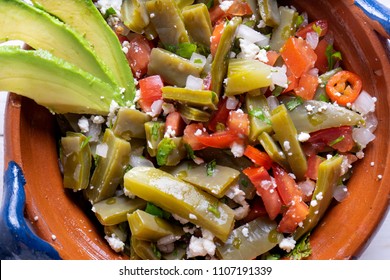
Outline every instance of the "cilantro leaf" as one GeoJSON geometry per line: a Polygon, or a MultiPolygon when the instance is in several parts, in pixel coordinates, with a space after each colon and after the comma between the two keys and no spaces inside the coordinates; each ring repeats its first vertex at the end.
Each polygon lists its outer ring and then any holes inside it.
{"type": "Polygon", "coordinates": [[[287,257],[290,259],[298,260],[309,257],[311,254],[312,253],[309,239],[310,233],[307,234],[299,240],[299,241],[295,246],[293,250],[287,254],[287,257]]]}
{"type": "Polygon", "coordinates": [[[158,145],[156,158],[157,160],[157,164],[161,166],[166,165],[168,158],[168,157],[171,153],[176,147],[175,143],[174,142],[171,138],[164,138],[158,145]]]}

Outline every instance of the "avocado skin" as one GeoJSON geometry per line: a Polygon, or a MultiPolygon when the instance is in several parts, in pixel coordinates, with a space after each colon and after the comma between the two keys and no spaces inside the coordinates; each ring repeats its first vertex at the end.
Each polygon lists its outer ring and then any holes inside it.
{"type": "Polygon", "coordinates": [[[112,100],[123,106],[122,96],[119,88],[106,83],[87,72],[62,59],[53,56],[50,52],[43,50],[24,50],[17,47],[0,46],[0,90],[9,91],[32,99],[39,104],[46,107],[54,113],[62,114],[67,113],[108,115],[112,100]]]}
{"type": "Polygon", "coordinates": [[[113,75],[107,67],[98,58],[90,46],[89,42],[58,19],[39,9],[17,0],[0,0],[0,42],[11,40],[22,40],[34,49],[44,49],[49,51],[54,55],[67,61],[96,76],[106,82],[115,85],[113,75]]]}
{"type": "Polygon", "coordinates": [[[124,88],[125,101],[134,101],[135,93],[134,79],[129,65],[118,38],[91,0],[32,0],[33,3],[42,9],[55,16],[70,26],[85,37],[93,47],[97,55],[109,68],[113,73],[117,83],[120,87],[124,88]]]}

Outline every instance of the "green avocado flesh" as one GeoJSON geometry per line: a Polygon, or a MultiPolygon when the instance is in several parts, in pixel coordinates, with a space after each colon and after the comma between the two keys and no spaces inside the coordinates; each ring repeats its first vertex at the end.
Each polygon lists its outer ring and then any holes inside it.
{"type": "Polygon", "coordinates": [[[87,41],[89,41],[97,55],[109,68],[113,73],[116,81],[120,87],[124,88],[125,100],[133,101],[135,93],[134,79],[130,67],[124,54],[120,43],[116,35],[104,19],[91,0],[31,0],[34,4],[63,21],[85,37],[87,41]]]}
{"type": "Polygon", "coordinates": [[[43,11],[26,4],[24,2],[12,0],[0,0],[0,42],[11,40],[22,40],[34,49],[43,49],[49,51],[54,55],[67,61],[94,75],[98,78],[110,84],[115,84],[112,74],[108,69],[97,57],[87,41],[82,36],[75,32],[62,22],[43,11]]]}
{"type": "Polygon", "coordinates": [[[114,87],[108,84],[62,59],[56,57],[47,51],[41,50],[25,50],[15,47],[2,46],[0,49],[0,88],[7,91],[14,92],[32,99],[39,104],[44,106],[56,113],[79,113],[108,115],[111,102],[113,99],[119,104],[123,104],[119,87],[114,87]]]}

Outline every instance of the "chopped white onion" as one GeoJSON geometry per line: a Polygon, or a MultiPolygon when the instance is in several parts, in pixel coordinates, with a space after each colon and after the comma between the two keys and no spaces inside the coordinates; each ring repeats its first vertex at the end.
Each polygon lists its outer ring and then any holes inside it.
{"type": "Polygon", "coordinates": [[[185,88],[193,90],[202,90],[203,88],[203,79],[190,75],[188,76],[187,77],[186,84],[185,88]]]}
{"type": "Polygon", "coordinates": [[[271,96],[267,97],[267,102],[269,106],[271,111],[276,108],[276,107],[280,105],[279,101],[276,96],[270,95],[271,96]]]}
{"type": "Polygon", "coordinates": [[[359,127],[357,128],[353,128],[352,134],[353,140],[362,148],[360,149],[364,149],[367,145],[369,143],[375,139],[375,135],[367,128],[363,127],[359,127]]]}
{"type": "Polygon", "coordinates": [[[365,126],[369,131],[373,133],[376,129],[378,124],[378,120],[374,112],[371,112],[364,116],[365,122],[365,126]]]}
{"type": "Polygon", "coordinates": [[[269,45],[269,37],[266,36],[246,25],[242,24],[238,26],[236,33],[236,37],[244,39],[250,42],[250,43],[254,43],[262,47],[269,45]]]}
{"type": "Polygon", "coordinates": [[[102,129],[101,128],[101,124],[93,123],[91,123],[89,127],[89,131],[85,134],[87,137],[90,137],[90,142],[97,142],[101,133],[102,129]]]}
{"type": "Polygon", "coordinates": [[[364,115],[368,114],[370,112],[374,112],[375,110],[375,102],[376,100],[368,93],[364,90],[362,90],[358,97],[352,105],[352,109],[364,115]]]}
{"type": "Polygon", "coordinates": [[[190,59],[191,62],[203,68],[205,65],[207,61],[207,58],[204,56],[195,52],[193,52],[190,59]]]}
{"type": "Polygon", "coordinates": [[[235,110],[239,102],[239,100],[233,96],[231,97],[227,97],[226,108],[230,110],[235,110]]]}
{"type": "Polygon", "coordinates": [[[314,49],[317,47],[319,40],[319,36],[317,32],[308,32],[306,35],[306,41],[311,48],[314,49]]]}
{"type": "Polygon", "coordinates": [[[307,179],[307,180],[299,182],[298,181],[298,186],[302,191],[304,195],[308,196],[312,195],[313,192],[316,184],[315,183],[315,182],[309,179],[307,179]]]}
{"type": "Polygon", "coordinates": [[[318,76],[319,71],[318,68],[313,68],[309,70],[308,73],[310,75],[314,76],[318,76]]]}
{"type": "Polygon", "coordinates": [[[349,194],[347,187],[344,185],[339,185],[337,186],[336,186],[333,193],[333,197],[339,202],[343,201],[349,194]]]}
{"type": "Polygon", "coordinates": [[[152,117],[157,116],[162,112],[162,108],[163,100],[161,99],[162,100],[157,100],[152,103],[151,108],[152,113],[151,111],[151,113],[152,117]]]}
{"type": "Polygon", "coordinates": [[[106,158],[108,150],[108,145],[105,143],[101,143],[96,146],[96,152],[95,150],[96,155],[100,156],[104,158],[106,158]]]}

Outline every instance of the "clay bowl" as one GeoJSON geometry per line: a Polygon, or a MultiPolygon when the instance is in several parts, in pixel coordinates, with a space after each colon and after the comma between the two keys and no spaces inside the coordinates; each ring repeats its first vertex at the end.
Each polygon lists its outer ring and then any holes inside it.
{"type": "MultiPolygon", "coordinates": [[[[45,109],[37,105],[31,100],[11,94],[7,103],[5,129],[5,170],[4,204],[0,227],[0,239],[4,245],[1,250],[12,252],[13,258],[84,259],[119,259],[120,257],[112,252],[104,239],[101,230],[88,210],[76,202],[79,197],[64,190],[58,165],[57,142],[56,138],[57,126],[53,116],[45,109]]],[[[326,18],[330,23],[330,28],[335,36],[336,48],[342,51],[345,68],[352,69],[362,77],[365,90],[377,98],[376,112],[379,123],[376,133],[376,140],[365,149],[365,159],[355,165],[354,174],[348,184],[350,195],[343,203],[334,204],[311,235],[312,259],[356,259],[369,241],[383,218],[389,206],[390,182],[390,153],[388,144],[390,129],[389,121],[390,103],[390,65],[383,38],[388,35],[390,25],[387,18],[375,18],[379,23],[371,19],[350,0],[319,0],[314,1],[289,1],[299,9],[307,11],[311,19],[326,18]],[[378,174],[383,176],[382,181],[377,178],[378,174]],[[375,162],[375,166],[370,166],[370,162],[375,162]]]]}

